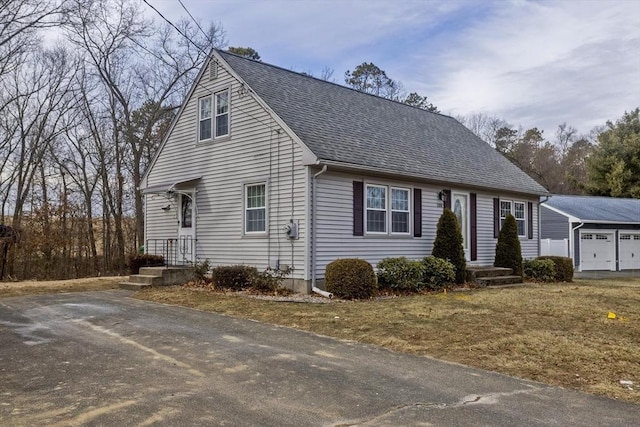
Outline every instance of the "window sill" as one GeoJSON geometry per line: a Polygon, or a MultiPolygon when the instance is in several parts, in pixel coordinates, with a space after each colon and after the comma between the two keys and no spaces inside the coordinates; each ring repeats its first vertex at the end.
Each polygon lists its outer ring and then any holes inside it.
{"type": "Polygon", "coordinates": [[[242,238],[253,239],[270,237],[268,232],[257,232],[255,233],[243,233],[241,237],[242,238]]]}

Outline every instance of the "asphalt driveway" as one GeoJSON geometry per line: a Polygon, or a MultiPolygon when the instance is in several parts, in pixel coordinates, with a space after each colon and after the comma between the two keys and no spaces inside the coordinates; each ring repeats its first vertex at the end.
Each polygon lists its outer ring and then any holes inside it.
{"type": "Polygon", "coordinates": [[[431,359],[398,354],[371,346],[355,344],[290,329],[182,308],[131,299],[128,290],[9,298],[0,300],[0,425],[133,425],[334,426],[356,425],[377,426],[421,425],[426,426],[633,426],[640,420],[640,405],[620,402],[431,359]]]}

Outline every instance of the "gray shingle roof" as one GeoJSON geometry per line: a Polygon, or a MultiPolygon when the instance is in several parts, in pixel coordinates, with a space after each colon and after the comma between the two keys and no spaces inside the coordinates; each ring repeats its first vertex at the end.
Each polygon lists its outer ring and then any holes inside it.
{"type": "Polygon", "coordinates": [[[295,133],[320,160],[333,161],[430,180],[534,194],[547,194],[544,188],[453,118],[359,92],[348,88],[274,66],[219,51],[221,56],[236,72],[274,111],[295,133]]]}
{"type": "Polygon", "coordinates": [[[605,222],[628,223],[640,223],[640,199],[613,198],[607,197],[583,196],[554,195],[542,204],[555,208],[568,215],[574,216],[583,222],[605,222]]]}

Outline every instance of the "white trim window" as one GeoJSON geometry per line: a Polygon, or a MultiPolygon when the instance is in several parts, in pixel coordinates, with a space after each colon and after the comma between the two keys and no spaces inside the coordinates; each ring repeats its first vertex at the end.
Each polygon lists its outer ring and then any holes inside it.
{"type": "Polygon", "coordinates": [[[229,119],[229,97],[230,91],[227,89],[214,94],[200,98],[198,104],[198,114],[199,118],[198,127],[198,141],[200,142],[222,137],[228,136],[230,132],[229,119]]]}
{"type": "Polygon", "coordinates": [[[247,184],[244,188],[244,203],[245,207],[244,212],[244,234],[266,233],[266,183],[257,183],[255,184],[247,184]]]}
{"type": "Polygon", "coordinates": [[[216,105],[215,120],[215,136],[216,138],[229,135],[229,89],[222,91],[215,94],[216,105]]]}
{"type": "Polygon", "coordinates": [[[519,237],[526,237],[527,233],[526,214],[527,216],[526,207],[526,203],[518,201],[510,201],[500,200],[500,223],[502,227],[506,218],[507,214],[512,214],[516,220],[517,228],[519,237]]]}
{"type": "Polygon", "coordinates": [[[409,189],[391,187],[391,233],[408,234],[410,230],[410,205],[409,198],[410,193],[409,189]]]}
{"type": "Polygon", "coordinates": [[[366,185],[366,229],[367,233],[375,233],[386,234],[387,230],[386,226],[387,222],[387,195],[387,186],[371,185],[366,185]]]}
{"type": "Polygon", "coordinates": [[[198,141],[203,141],[208,140],[212,138],[212,116],[211,118],[212,110],[211,103],[212,99],[210,95],[199,99],[199,132],[198,141]]]}
{"type": "Polygon", "coordinates": [[[409,235],[411,227],[411,204],[410,197],[411,193],[410,189],[383,185],[371,184],[366,184],[365,199],[366,210],[365,225],[367,234],[404,235],[409,235]]]}

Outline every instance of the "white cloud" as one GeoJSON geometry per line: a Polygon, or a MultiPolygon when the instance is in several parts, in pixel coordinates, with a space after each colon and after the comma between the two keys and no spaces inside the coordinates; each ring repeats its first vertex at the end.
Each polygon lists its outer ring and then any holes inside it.
{"type": "MultiPolygon", "coordinates": [[[[328,1],[182,0],[195,17],[224,25],[230,45],[254,47],[265,61],[286,68],[317,73],[325,66],[334,67],[336,80],[341,80],[343,72],[364,61],[373,62],[385,70],[389,76],[403,82],[406,89],[424,94],[442,110],[453,115],[481,112],[502,117],[516,125],[543,128],[551,138],[558,124],[566,122],[584,132],[640,105],[640,2],[635,0],[583,1],[428,1],[332,0],[328,1]]],[[[186,14],[176,0],[148,0],[172,21],[186,14]]]]}

